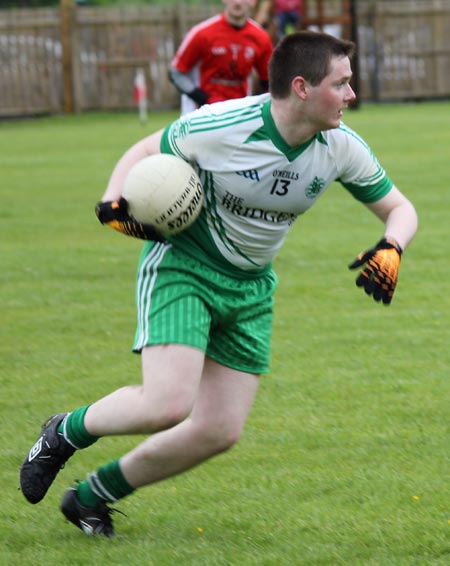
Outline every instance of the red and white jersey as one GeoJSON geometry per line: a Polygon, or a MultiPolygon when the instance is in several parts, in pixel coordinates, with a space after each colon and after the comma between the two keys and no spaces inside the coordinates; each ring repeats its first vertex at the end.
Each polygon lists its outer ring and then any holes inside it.
{"type": "Polygon", "coordinates": [[[267,32],[257,23],[250,18],[242,28],[236,28],[230,25],[223,13],[196,25],[188,32],[175,55],[172,66],[183,73],[189,73],[191,77],[198,76],[198,86],[209,95],[208,103],[244,97],[249,94],[249,78],[254,68],[260,79],[264,81],[268,81],[268,64],[273,48],[271,39],[267,32]]]}

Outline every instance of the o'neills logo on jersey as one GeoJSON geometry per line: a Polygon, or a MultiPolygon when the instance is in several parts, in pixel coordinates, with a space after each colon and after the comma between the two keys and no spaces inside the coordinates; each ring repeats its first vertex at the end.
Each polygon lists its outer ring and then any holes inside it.
{"type": "Polygon", "coordinates": [[[221,56],[226,54],[227,52],[227,48],[224,46],[213,46],[211,49],[211,53],[214,55],[219,55],[221,56]]]}
{"type": "Polygon", "coordinates": [[[282,179],[297,180],[299,179],[299,173],[291,171],[281,170],[274,170],[273,173],[273,177],[282,179]]]}
{"type": "Polygon", "coordinates": [[[285,223],[292,224],[296,218],[295,214],[249,207],[245,206],[243,201],[244,199],[227,192],[222,200],[222,206],[234,215],[259,220],[263,220],[272,223],[285,223]]]}

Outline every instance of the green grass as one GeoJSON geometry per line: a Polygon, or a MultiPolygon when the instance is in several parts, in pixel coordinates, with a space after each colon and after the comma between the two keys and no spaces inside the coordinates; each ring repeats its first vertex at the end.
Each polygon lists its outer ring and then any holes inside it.
{"type": "Polygon", "coordinates": [[[346,122],[364,136],[396,184],[414,201],[420,217],[420,232],[403,257],[398,288],[390,308],[375,303],[353,284],[355,275],[346,266],[360,250],[378,241],[382,227],[376,219],[336,184],[315,208],[297,222],[275,264],[281,282],[277,293],[271,373],[263,378],[258,398],[240,444],[230,452],[186,474],[143,490],[118,504],[128,516],[116,515],[117,540],[90,539],[65,522],[57,507],[63,490],[75,479],[132,447],[137,438],[109,438],[78,454],[60,474],[45,500],[35,507],[28,504],[19,491],[18,470],[43,421],[50,413],[86,404],[124,383],[140,382],[139,358],[129,353],[134,330],[134,276],[141,243],[99,226],[93,211],[116,160],[130,144],[176,117],[176,113],[154,114],[144,128],[133,114],[95,114],[0,122],[1,206],[0,210],[1,304],[0,345],[1,413],[1,449],[0,564],[47,566],[102,564],[118,565],[191,566],[316,566],[444,566],[450,562],[449,435],[450,294],[449,290],[450,106],[447,102],[413,105],[366,106],[346,114],[346,122]]]}

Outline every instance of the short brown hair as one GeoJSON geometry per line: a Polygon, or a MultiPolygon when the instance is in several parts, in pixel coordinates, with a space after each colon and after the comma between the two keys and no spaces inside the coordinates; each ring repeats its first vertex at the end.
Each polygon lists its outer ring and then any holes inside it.
{"type": "Polygon", "coordinates": [[[322,32],[303,31],[290,34],[284,37],[274,49],[269,65],[269,90],[274,98],[285,98],[289,96],[292,80],[297,76],[301,76],[313,86],[317,86],[330,73],[330,62],[333,57],[352,57],[356,46],[352,41],[343,40],[322,32]]]}

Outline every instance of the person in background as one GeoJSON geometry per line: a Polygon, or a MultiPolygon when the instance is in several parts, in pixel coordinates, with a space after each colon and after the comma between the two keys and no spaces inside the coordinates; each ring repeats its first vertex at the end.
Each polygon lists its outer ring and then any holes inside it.
{"type": "Polygon", "coordinates": [[[185,114],[204,104],[244,97],[251,93],[251,75],[254,70],[260,82],[256,86],[258,93],[266,92],[268,85],[268,62],[273,49],[273,43],[267,32],[249,16],[257,0],[223,0],[225,8],[222,13],[196,25],[187,34],[176,53],[169,70],[169,78],[181,94],[181,113],[185,114]]]}
{"type": "MultiPolygon", "coordinates": [[[[129,383],[91,404],[83,390],[84,405],[49,417],[23,463],[20,474],[21,488],[26,499],[34,505],[43,499],[60,469],[77,450],[86,449],[104,436],[147,434],[130,451],[90,472],[84,480],[66,489],[60,509],[68,520],[88,535],[114,536],[110,504],[155,483],[185,472],[231,448],[239,439],[255,399],[262,374],[269,372],[274,300],[277,278],[272,264],[296,220],[320,200],[328,187],[332,191],[336,181],[363,206],[343,231],[367,225],[366,212],[374,214],[381,221],[379,240],[348,266],[359,271],[355,283],[376,301],[389,306],[396,286],[401,257],[417,229],[417,214],[411,202],[393,183],[364,140],[342,122],[342,115],[356,96],[351,87],[353,43],[318,32],[290,33],[276,45],[269,66],[269,93],[206,105],[137,142],[118,160],[96,212],[100,222],[120,232],[145,239],[136,279],[137,325],[133,350],[142,356],[142,384],[129,383]],[[122,197],[124,181],[131,167],[146,156],[161,153],[175,154],[193,165],[198,171],[206,194],[200,216],[188,229],[162,239],[153,226],[139,223],[128,214],[128,202],[122,197]]],[[[367,343],[369,365],[374,373],[381,371],[374,346],[367,343]]],[[[292,313],[299,318],[307,296],[300,294],[292,304],[292,313]]],[[[298,340],[308,340],[308,328],[300,323],[298,340]]],[[[301,351],[291,352],[298,359],[299,375],[304,371],[301,351]]],[[[291,387],[301,387],[304,379],[294,374],[291,387]]],[[[324,261],[323,280],[334,286],[324,261]]],[[[306,268],[295,277],[309,278],[306,268]]],[[[372,239],[372,229],[367,228],[367,237],[372,239]]],[[[273,411],[279,410],[274,398],[273,411]]]]}
{"type": "Polygon", "coordinates": [[[278,35],[279,39],[283,38],[286,34],[289,26],[293,27],[293,31],[298,30],[301,19],[302,10],[303,10],[302,0],[273,0],[274,10],[274,17],[276,21],[278,35]]]}

